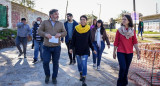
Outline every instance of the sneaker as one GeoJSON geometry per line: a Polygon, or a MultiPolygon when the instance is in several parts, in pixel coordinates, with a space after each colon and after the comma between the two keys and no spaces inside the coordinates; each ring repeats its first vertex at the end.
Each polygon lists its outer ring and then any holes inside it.
{"type": "Polygon", "coordinates": [[[19,57],[24,53],[21,53],[17,56],[19,57]]]}
{"type": "Polygon", "coordinates": [[[100,66],[97,66],[97,70],[100,71],[100,66]]]}
{"type": "Polygon", "coordinates": [[[141,39],[143,40],[143,36],[141,39]]]}
{"type": "Polygon", "coordinates": [[[94,62],[93,67],[94,68],[96,68],[96,64],[94,62]]]}
{"type": "Polygon", "coordinates": [[[56,78],[52,78],[52,82],[53,84],[57,84],[57,79],[56,78]]]}
{"type": "Polygon", "coordinates": [[[76,63],[76,59],[75,61],[74,59],[72,64],[74,65],[76,63]]]}
{"type": "Polygon", "coordinates": [[[47,76],[46,75],[45,82],[47,85],[49,82],[49,78],[51,77],[47,76]]]}
{"type": "Polygon", "coordinates": [[[69,65],[73,64],[72,63],[72,61],[70,61],[69,65]]]}
{"type": "Polygon", "coordinates": [[[80,81],[82,81],[82,72],[80,72],[80,81]]]}
{"type": "Polygon", "coordinates": [[[37,63],[39,61],[34,59],[35,60],[31,63],[37,63]]]}
{"type": "Polygon", "coordinates": [[[83,77],[82,80],[82,86],[87,86],[86,82],[84,81],[86,81],[86,77],[83,77]]]}

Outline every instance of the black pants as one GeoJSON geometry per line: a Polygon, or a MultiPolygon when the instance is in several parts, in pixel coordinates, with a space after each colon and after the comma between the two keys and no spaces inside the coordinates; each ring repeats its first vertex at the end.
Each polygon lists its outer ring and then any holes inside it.
{"type": "Polygon", "coordinates": [[[120,69],[119,72],[119,77],[117,82],[117,86],[127,86],[128,82],[128,78],[127,77],[130,65],[132,61],[133,55],[133,53],[128,54],[117,52],[117,55],[120,69]]]}
{"type": "Polygon", "coordinates": [[[68,51],[69,58],[72,63],[73,59],[75,62],[75,49],[73,49],[73,57],[72,54],[69,52],[70,48],[71,41],[67,42],[69,43],[66,43],[68,51]]]}

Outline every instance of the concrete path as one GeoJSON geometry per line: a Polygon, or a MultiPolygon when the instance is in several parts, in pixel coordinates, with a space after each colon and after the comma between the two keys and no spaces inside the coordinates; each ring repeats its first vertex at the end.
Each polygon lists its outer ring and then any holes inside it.
{"type": "MultiPolygon", "coordinates": [[[[31,43],[28,43],[27,58],[28,59],[20,59],[16,56],[18,56],[18,51],[16,47],[11,48],[7,48],[0,50],[0,86],[54,86],[51,82],[51,78],[50,80],[50,83],[47,85],[44,82],[45,75],[44,74],[42,62],[37,62],[39,63],[35,64],[32,63],[33,59],[33,49],[31,49],[31,43]]],[[[88,70],[87,81],[88,86],[116,86],[116,84],[118,73],[118,64],[117,60],[113,60],[112,57],[112,53],[113,47],[112,45],[111,49],[107,49],[107,46],[106,49],[104,51],[101,64],[101,71],[96,71],[98,70],[93,69],[92,64],[92,57],[89,57],[88,62],[88,70]]],[[[81,82],[79,80],[79,74],[77,69],[77,65],[68,65],[69,59],[67,54],[67,50],[65,44],[62,44],[62,48],[60,60],[60,65],[59,72],[57,80],[58,80],[58,84],[56,86],[81,86],[81,82]]],[[[129,81],[129,85],[127,86],[136,86],[134,82],[133,81],[129,81]]],[[[50,63],[50,67],[52,70],[52,63],[50,63]]]]}

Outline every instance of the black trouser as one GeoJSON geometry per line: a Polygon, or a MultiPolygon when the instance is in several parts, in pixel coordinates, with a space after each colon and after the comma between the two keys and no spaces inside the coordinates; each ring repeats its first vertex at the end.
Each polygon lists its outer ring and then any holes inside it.
{"type": "Polygon", "coordinates": [[[74,59],[75,62],[75,49],[73,49],[73,58],[72,55],[70,52],[69,53],[71,41],[68,41],[70,42],[66,43],[68,51],[68,53],[70,61],[71,63],[74,59]]]}
{"type": "Polygon", "coordinates": [[[133,53],[128,54],[117,52],[117,55],[120,68],[119,73],[119,77],[117,82],[117,86],[127,86],[128,82],[128,78],[127,77],[130,65],[132,61],[133,55],[133,53]]]}

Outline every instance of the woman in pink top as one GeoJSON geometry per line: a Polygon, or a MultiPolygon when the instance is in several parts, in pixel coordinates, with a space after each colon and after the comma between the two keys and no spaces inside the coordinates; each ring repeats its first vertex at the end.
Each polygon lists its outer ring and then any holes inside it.
{"type": "Polygon", "coordinates": [[[127,78],[129,67],[131,63],[133,56],[133,46],[134,46],[137,52],[137,58],[140,59],[140,55],[139,51],[138,44],[136,36],[136,34],[133,28],[133,24],[131,16],[127,15],[125,15],[122,20],[122,25],[117,31],[115,40],[114,45],[113,58],[116,59],[116,54],[117,52],[117,56],[119,64],[120,69],[119,72],[119,77],[117,82],[117,86],[127,86],[128,82],[128,78],[127,78]]]}
{"type": "Polygon", "coordinates": [[[95,28],[97,21],[95,18],[93,21],[93,23],[90,27],[90,29],[91,29],[95,28]]]}

